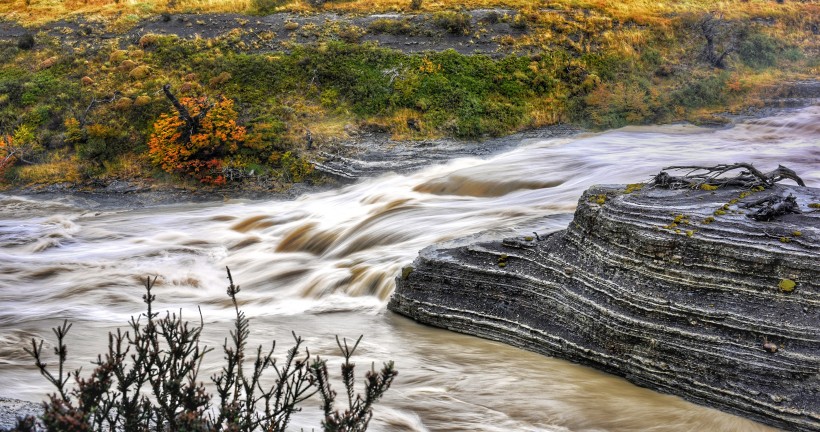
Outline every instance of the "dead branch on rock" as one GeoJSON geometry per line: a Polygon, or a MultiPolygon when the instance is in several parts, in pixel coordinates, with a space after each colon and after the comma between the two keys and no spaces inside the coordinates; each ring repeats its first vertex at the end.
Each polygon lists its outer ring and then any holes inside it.
{"type": "Polygon", "coordinates": [[[770,221],[787,214],[798,214],[802,213],[793,195],[790,194],[786,197],[775,195],[769,196],[748,204],[743,205],[744,208],[752,208],[762,206],[762,207],[753,212],[747,214],[748,217],[758,221],[770,221]]]}
{"type": "Polygon", "coordinates": [[[698,189],[709,189],[732,186],[750,189],[754,187],[769,188],[779,181],[785,179],[791,179],[801,186],[805,186],[803,180],[792,170],[781,165],[776,169],[767,173],[762,172],[749,163],[736,163],[734,164],[722,164],[709,167],[701,166],[674,166],[666,167],[658,174],[654,178],[653,182],[655,186],[672,189],[681,189],[685,188],[698,189]],[[670,175],[666,170],[687,170],[686,174],[679,176],[670,175]],[[728,173],[736,170],[741,170],[738,174],[732,177],[723,177],[728,173]]]}

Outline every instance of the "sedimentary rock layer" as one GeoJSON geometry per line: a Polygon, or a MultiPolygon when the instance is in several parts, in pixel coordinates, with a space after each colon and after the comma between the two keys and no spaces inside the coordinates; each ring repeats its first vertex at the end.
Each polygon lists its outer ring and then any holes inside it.
{"type": "Polygon", "coordinates": [[[499,341],[547,355],[563,358],[625,377],[634,383],[788,430],[820,431],[820,214],[812,203],[820,203],[820,189],[778,186],[757,193],[738,189],[698,190],[668,190],[633,186],[593,186],[582,198],[568,229],[535,238],[525,236],[458,246],[437,245],[423,250],[413,265],[403,270],[388,308],[428,324],[499,341]],[[742,206],[768,196],[794,194],[803,213],[786,215],[769,222],[758,222],[746,216],[750,211],[742,206]]]}

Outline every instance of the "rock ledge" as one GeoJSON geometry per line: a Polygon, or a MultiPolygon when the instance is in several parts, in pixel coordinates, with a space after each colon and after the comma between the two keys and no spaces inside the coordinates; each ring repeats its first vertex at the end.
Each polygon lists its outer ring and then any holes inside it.
{"type": "Polygon", "coordinates": [[[730,187],[716,190],[668,190],[647,186],[594,186],[583,195],[569,228],[536,239],[528,236],[460,245],[439,245],[426,248],[400,276],[389,309],[424,323],[499,341],[525,349],[595,367],[644,386],[788,430],[820,431],[820,214],[813,204],[820,203],[820,189],[779,185],[758,193],[730,187]],[[747,218],[743,205],[771,195],[786,196],[793,194],[803,214],[789,214],[766,223],[747,218]]]}

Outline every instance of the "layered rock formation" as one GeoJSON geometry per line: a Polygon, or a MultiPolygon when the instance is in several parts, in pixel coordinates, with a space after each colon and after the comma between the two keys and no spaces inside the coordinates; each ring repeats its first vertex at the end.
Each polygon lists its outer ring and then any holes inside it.
{"type": "Polygon", "coordinates": [[[400,275],[388,308],[424,323],[503,342],[543,354],[563,358],[625,377],[634,383],[789,430],[820,431],[820,211],[820,189],[777,185],[757,193],[736,188],[709,190],[674,190],[633,185],[593,187],[584,194],[568,229],[535,238],[526,236],[462,245],[436,245],[423,250],[417,260],[400,275]],[[746,216],[754,210],[742,206],[769,196],[785,197],[792,193],[803,214],[788,214],[765,223],[746,216]]]}

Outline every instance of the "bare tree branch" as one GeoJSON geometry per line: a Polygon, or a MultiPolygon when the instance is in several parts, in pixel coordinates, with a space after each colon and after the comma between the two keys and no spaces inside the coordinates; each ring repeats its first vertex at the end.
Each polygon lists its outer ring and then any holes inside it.
{"type": "Polygon", "coordinates": [[[785,179],[794,180],[799,186],[805,186],[803,180],[792,170],[781,165],[776,169],[767,173],[762,172],[749,163],[737,163],[733,164],[721,164],[709,167],[703,166],[674,166],[666,167],[654,177],[654,185],[672,189],[691,188],[696,189],[701,188],[705,189],[712,188],[733,186],[747,188],[758,187],[769,188],[779,181],[785,179]],[[681,176],[673,176],[666,172],[668,170],[684,170],[688,172],[681,176]],[[735,177],[723,177],[728,173],[736,170],[742,170],[735,177]]]}

